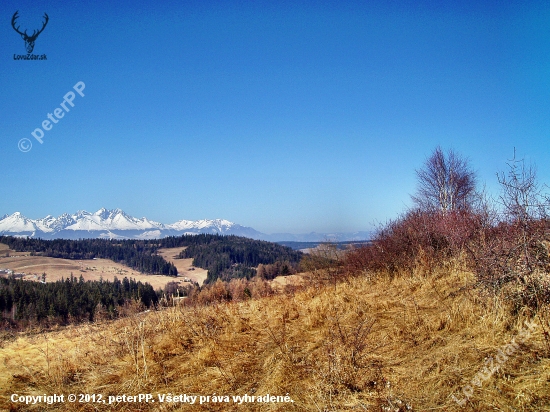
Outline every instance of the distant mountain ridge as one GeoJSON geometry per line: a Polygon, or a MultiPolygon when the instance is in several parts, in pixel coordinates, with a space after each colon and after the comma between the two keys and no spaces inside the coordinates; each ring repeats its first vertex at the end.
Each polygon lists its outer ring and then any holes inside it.
{"type": "Polygon", "coordinates": [[[22,236],[48,239],[61,238],[68,239],[91,238],[126,239],[150,239],[201,233],[242,236],[256,239],[272,241],[320,241],[327,240],[340,241],[369,239],[370,233],[366,232],[324,234],[312,233],[299,235],[283,233],[269,235],[260,232],[250,227],[246,227],[223,219],[205,219],[193,221],[187,220],[181,220],[171,224],[164,224],[150,220],[145,217],[141,218],[132,217],[120,209],[108,209],[102,208],[93,213],[82,210],[70,215],[65,213],[56,218],[50,215],[40,219],[30,219],[18,212],[0,217],[0,235],[22,236]]]}

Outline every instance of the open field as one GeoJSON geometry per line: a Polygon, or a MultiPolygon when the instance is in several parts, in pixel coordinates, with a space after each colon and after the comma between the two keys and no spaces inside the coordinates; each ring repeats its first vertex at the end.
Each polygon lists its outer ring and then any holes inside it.
{"type": "Polygon", "coordinates": [[[10,269],[15,272],[25,273],[22,279],[36,281],[41,280],[41,274],[46,273],[46,282],[52,282],[73,276],[78,277],[83,276],[84,280],[100,280],[100,278],[112,281],[116,276],[120,281],[125,277],[133,278],[137,281],[146,282],[152,285],[154,289],[163,288],[169,282],[176,281],[182,283],[184,282],[184,276],[173,277],[160,275],[149,275],[143,274],[128,267],[107,259],[79,260],[73,260],[36,256],[32,256],[27,252],[19,252],[9,251],[10,257],[3,257],[3,252],[8,252],[7,245],[0,244],[0,247],[4,247],[0,251],[0,269],[10,269]]]}
{"type": "Polygon", "coordinates": [[[1,257],[14,256],[28,256],[30,252],[17,252],[9,249],[9,246],[5,244],[0,243],[0,259],[1,257]]]}
{"type": "Polygon", "coordinates": [[[186,277],[202,286],[204,281],[207,277],[207,270],[202,268],[194,267],[192,264],[193,258],[183,259],[175,259],[175,257],[182,251],[186,249],[186,247],[180,247],[178,248],[166,248],[158,250],[158,254],[164,258],[167,261],[173,264],[177,268],[178,272],[178,277],[182,276],[186,277]]]}

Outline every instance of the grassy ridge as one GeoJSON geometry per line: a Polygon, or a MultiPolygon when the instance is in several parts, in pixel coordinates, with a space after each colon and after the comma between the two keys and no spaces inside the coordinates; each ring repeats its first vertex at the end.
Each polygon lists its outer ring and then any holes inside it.
{"type": "MultiPolygon", "coordinates": [[[[200,395],[284,395],[288,393],[295,402],[291,404],[242,404],[237,410],[310,411],[380,410],[385,411],[425,410],[506,410],[528,411],[549,409],[550,349],[544,337],[550,317],[547,306],[540,308],[535,318],[528,309],[516,314],[500,294],[488,294],[474,288],[475,278],[458,260],[451,260],[428,274],[420,268],[405,276],[351,277],[335,284],[322,284],[315,278],[301,290],[259,299],[192,307],[181,306],[106,323],[80,326],[42,335],[24,335],[5,342],[0,350],[0,364],[6,366],[0,374],[0,385],[5,393],[35,394],[52,393],[101,393],[105,395],[176,393],[200,395]],[[487,357],[496,357],[499,349],[517,337],[528,318],[537,325],[533,332],[492,376],[474,388],[465,409],[451,398],[463,399],[462,391],[485,365],[487,357]]],[[[159,404],[120,403],[115,405],[80,405],[78,410],[123,411],[159,411],[159,404]]],[[[163,410],[236,410],[237,406],[224,404],[187,405],[163,404],[163,410]]],[[[24,407],[11,403],[3,396],[0,407],[15,410],[76,410],[74,405],[65,404],[24,407]]]]}

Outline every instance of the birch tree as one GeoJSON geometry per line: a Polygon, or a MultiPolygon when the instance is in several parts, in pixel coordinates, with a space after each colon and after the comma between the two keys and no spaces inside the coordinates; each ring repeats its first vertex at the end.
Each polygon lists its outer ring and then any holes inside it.
{"type": "Polygon", "coordinates": [[[474,199],[476,187],[476,177],[469,164],[468,160],[452,150],[450,150],[446,153],[438,146],[427,160],[422,168],[415,171],[418,179],[416,194],[411,197],[414,202],[421,210],[438,211],[445,213],[450,211],[466,209],[470,208],[474,199]]]}

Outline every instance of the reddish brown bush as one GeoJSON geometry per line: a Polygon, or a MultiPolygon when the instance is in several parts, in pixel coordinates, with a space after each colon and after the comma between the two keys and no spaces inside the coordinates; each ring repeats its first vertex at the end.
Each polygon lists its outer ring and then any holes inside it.
{"type": "Polygon", "coordinates": [[[364,270],[385,271],[392,274],[405,270],[411,271],[420,264],[430,271],[436,265],[446,259],[458,254],[479,230],[483,223],[482,216],[466,210],[459,210],[447,212],[412,210],[396,220],[390,222],[378,231],[369,245],[350,252],[347,257],[347,263],[349,270],[364,270]]]}
{"type": "Polygon", "coordinates": [[[487,229],[475,236],[468,246],[471,266],[481,283],[495,287],[499,287],[511,281],[517,280],[522,283],[526,283],[526,277],[536,272],[548,272],[550,268],[550,261],[548,245],[546,238],[550,226],[548,220],[534,220],[527,222],[501,222],[497,225],[487,229]]]}
{"type": "MultiPolygon", "coordinates": [[[[437,200],[448,197],[447,185],[437,186],[437,176],[447,170],[445,158],[439,148],[419,174],[422,191],[415,200],[420,208],[408,212],[379,229],[371,243],[365,247],[351,251],[346,258],[346,266],[349,272],[381,271],[391,274],[412,272],[419,267],[427,273],[450,258],[458,256],[467,251],[467,263],[476,276],[479,285],[496,289],[506,286],[505,294],[515,301],[517,307],[537,308],[550,301],[550,196],[542,190],[548,187],[537,184],[535,168],[514,157],[508,164],[509,170],[507,174],[499,173],[498,178],[502,191],[498,201],[490,201],[482,195],[469,193],[463,208],[447,207],[448,203],[437,205],[437,200]],[[422,203],[418,199],[427,201],[422,203]]],[[[467,172],[466,163],[461,163],[467,172]]]]}
{"type": "Polygon", "coordinates": [[[251,280],[241,279],[233,279],[229,282],[223,281],[219,278],[215,283],[200,287],[197,285],[186,291],[187,297],[183,303],[188,306],[199,305],[208,305],[225,302],[234,301],[242,301],[252,298],[254,299],[268,296],[274,294],[269,282],[263,279],[255,278],[251,280]]]}

